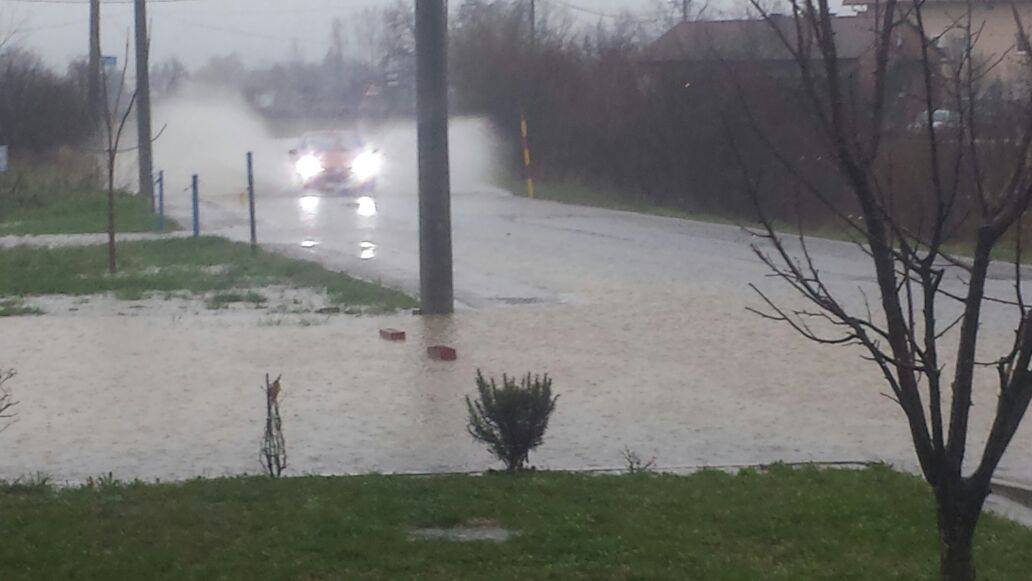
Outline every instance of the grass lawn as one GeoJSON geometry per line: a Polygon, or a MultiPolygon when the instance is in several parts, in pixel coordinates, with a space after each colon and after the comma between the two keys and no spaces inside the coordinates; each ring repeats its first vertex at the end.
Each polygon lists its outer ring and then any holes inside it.
{"type": "Polygon", "coordinates": [[[300,288],[324,289],[333,303],[343,307],[357,307],[375,311],[388,311],[416,306],[416,301],[405,294],[330,271],[315,263],[291,259],[261,250],[253,255],[248,245],[214,237],[152,241],[126,242],[118,244],[119,274],[113,277],[107,273],[106,246],[94,246],[47,249],[22,246],[0,250],[0,298],[54,294],[83,295],[113,292],[120,298],[137,300],[149,292],[168,292],[183,291],[198,294],[220,291],[214,300],[221,305],[239,301],[259,302],[248,289],[273,285],[284,285],[300,288]]]}
{"type": "MultiPolygon", "coordinates": [[[[934,514],[928,489],[920,480],[879,467],[862,471],[775,468],[767,473],[745,471],[735,476],[709,471],[686,477],[645,475],[593,476],[552,473],[483,476],[300,478],[278,480],[251,478],[194,481],[183,484],[116,484],[105,481],[88,487],[57,491],[46,486],[10,485],[0,490],[0,579],[570,579],[935,579],[938,566],[934,514]],[[460,526],[485,523],[518,531],[517,537],[503,543],[408,539],[411,528],[460,526]]],[[[976,543],[977,566],[983,579],[1026,579],[1032,564],[1032,531],[989,515],[981,522],[976,543]]]]}
{"type": "MultiPolygon", "coordinates": [[[[105,232],[107,227],[107,193],[90,179],[73,177],[75,170],[65,170],[58,166],[45,166],[18,168],[0,176],[0,236],[13,235],[74,234],[105,232]]],[[[119,192],[116,198],[116,227],[119,232],[150,232],[156,229],[156,218],[148,201],[142,197],[119,192]]],[[[178,224],[166,218],[166,231],[178,229],[178,224]]]]}
{"type": "MultiPolygon", "coordinates": [[[[106,194],[99,192],[85,192],[65,196],[41,206],[16,208],[0,215],[0,236],[14,235],[77,234],[107,232],[107,207],[106,194]]],[[[119,193],[116,199],[116,228],[119,233],[156,231],[156,218],[147,200],[141,196],[119,193]]],[[[178,230],[178,224],[166,217],[165,231],[178,230]]]]}

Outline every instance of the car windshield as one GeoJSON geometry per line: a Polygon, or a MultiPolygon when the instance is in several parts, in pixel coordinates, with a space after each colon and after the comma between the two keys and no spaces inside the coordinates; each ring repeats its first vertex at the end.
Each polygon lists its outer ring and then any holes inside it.
{"type": "Polygon", "coordinates": [[[340,133],[342,134],[324,134],[307,136],[304,140],[302,149],[320,151],[334,151],[361,148],[362,142],[356,135],[340,133]]]}

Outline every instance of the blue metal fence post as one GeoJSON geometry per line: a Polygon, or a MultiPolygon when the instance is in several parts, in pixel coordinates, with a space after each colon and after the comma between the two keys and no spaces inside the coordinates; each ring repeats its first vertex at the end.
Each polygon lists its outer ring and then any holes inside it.
{"type": "Polygon", "coordinates": [[[193,237],[200,237],[199,202],[198,179],[198,175],[194,174],[192,177],[192,182],[191,186],[192,190],[193,225],[193,237]]]}
{"type": "Polygon", "coordinates": [[[256,251],[257,247],[256,217],[255,208],[255,193],[253,169],[253,152],[247,152],[247,167],[248,189],[249,208],[250,230],[250,239],[252,251],[256,251]]]}
{"type": "Polygon", "coordinates": [[[164,205],[164,171],[159,171],[157,183],[158,187],[157,196],[157,228],[158,232],[164,232],[165,228],[164,205]]]}

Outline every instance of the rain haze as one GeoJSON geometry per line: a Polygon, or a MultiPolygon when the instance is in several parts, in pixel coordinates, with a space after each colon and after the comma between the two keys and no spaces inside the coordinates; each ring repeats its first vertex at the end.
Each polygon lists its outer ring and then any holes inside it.
{"type": "MultiPolygon", "coordinates": [[[[182,0],[154,2],[150,8],[153,25],[153,59],[158,60],[175,56],[192,68],[204,63],[210,56],[237,53],[249,64],[294,58],[298,53],[304,58],[321,59],[329,47],[330,23],[334,17],[358,19],[364,10],[381,8],[391,3],[386,0],[182,0]]],[[[71,60],[85,57],[88,38],[88,2],[48,2],[44,0],[1,0],[0,17],[20,31],[19,40],[41,53],[53,66],[63,66],[71,60]]],[[[613,15],[623,10],[652,15],[657,0],[589,0],[580,4],[543,0],[555,9],[566,10],[589,23],[600,17],[596,13],[613,15]]],[[[104,2],[103,53],[117,56],[123,52],[127,34],[133,22],[131,2],[104,2]]],[[[460,2],[452,2],[453,9],[460,2]]]]}
{"type": "Polygon", "coordinates": [[[401,579],[821,579],[976,579],[1028,579],[1032,557],[1032,426],[1023,420],[1032,399],[1032,299],[1027,241],[1032,234],[1032,113],[1031,0],[1002,8],[974,0],[913,1],[849,0],[848,5],[802,0],[806,11],[748,10],[749,1],[584,0],[100,0],[99,48],[88,0],[0,0],[0,540],[0,579],[401,579]]]}

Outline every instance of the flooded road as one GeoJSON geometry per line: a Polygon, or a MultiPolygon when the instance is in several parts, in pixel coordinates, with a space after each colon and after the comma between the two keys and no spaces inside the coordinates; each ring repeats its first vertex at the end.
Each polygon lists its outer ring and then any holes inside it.
{"type": "MultiPolygon", "coordinates": [[[[287,396],[283,405],[292,473],[427,472],[486,469],[496,463],[466,435],[463,396],[474,391],[473,376],[478,367],[489,374],[551,372],[560,401],[544,446],[530,460],[540,468],[620,468],[625,447],[665,468],[792,461],[887,461],[912,470],[916,465],[903,417],[873,366],[854,348],[819,347],[745,310],[762,304],[748,286],[752,282],[786,305],[800,304],[767,271],[750,250],[751,237],[738,228],[530,200],[460,180],[453,199],[458,314],[447,320],[401,314],[381,317],[326,317],[315,324],[267,326],[256,313],[203,313],[187,317],[162,312],[84,317],[51,317],[5,320],[0,351],[14,355],[4,364],[18,368],[22,418],[3,436],[19,454],[0,458],[0,477],[11,478],[43,469],[59,479],[79,479],[109,471],[122,478],[182,478],[256,472],[263,400],[258,387],[265,373],[283,374],[287,396]],[[458,363],[433,363],[425,358],[425,345],[444,342],[459,348],[458,363]],[[379,328],[406,329],[410,340],[400,345],[379,340],[379,328]]],[[[259,181],[259,241],[270,248],[413,292],[419,287],[416,194],[409,183],[387,181],[369,198],[315,195],[259,181]]],[[[814,241],[811,246],[830,285],[862,309],[861,289],[873,296],[872,275],[866,256],[847,242],[814,241]]],[[[239,186],[209,178],[202,193],[203,232],[247,240],[246,205],[239,186]]],[[[1025,423],[1000,471],[1008,479],[1032,482],[1032,433],[1025,423]]],[[[993,370],[982,370],[972,420],[972,450],[978,449],[996,399],[993,370]]],[[[1014,313],[990,306],[983,329],[986,358],[1005,349],[1014,313]]],[[[189,224],[186,193],[169,189],[169,213],[189,224]]],[[[1012,285],[1002,273],[989,289],[1002,297],[1012,285]]]]}

